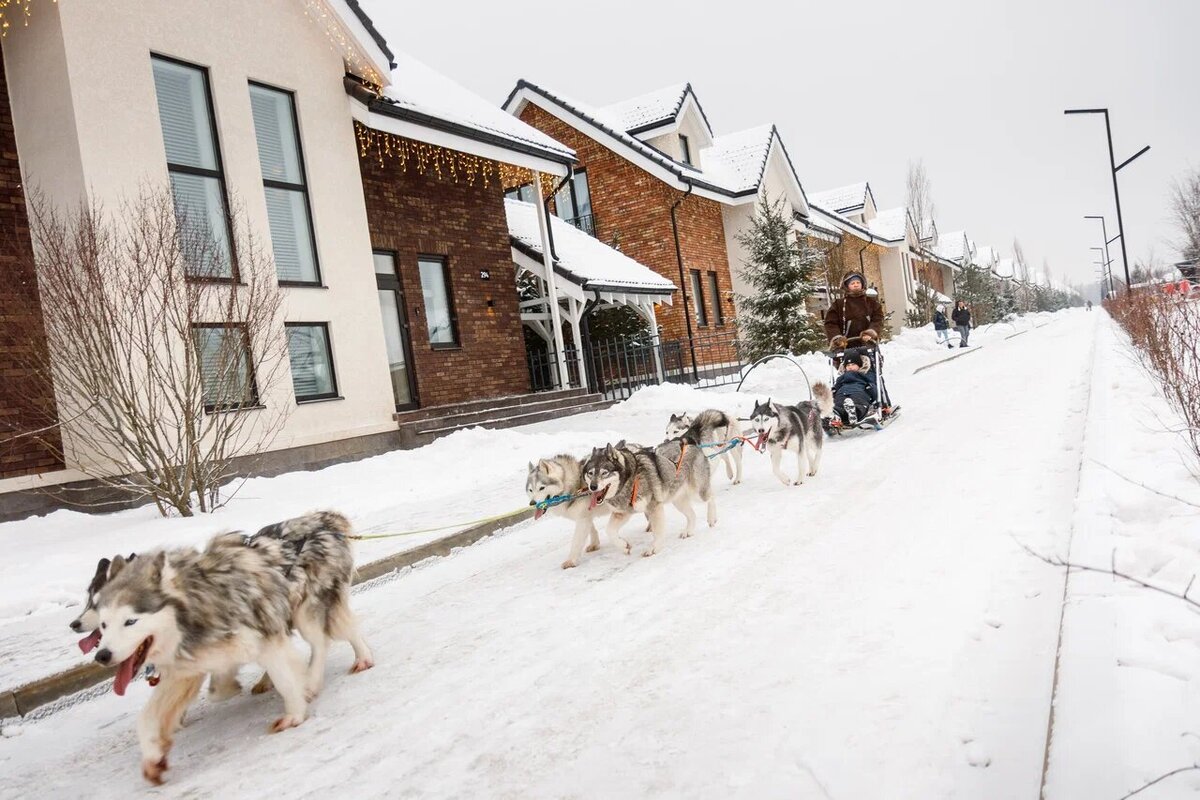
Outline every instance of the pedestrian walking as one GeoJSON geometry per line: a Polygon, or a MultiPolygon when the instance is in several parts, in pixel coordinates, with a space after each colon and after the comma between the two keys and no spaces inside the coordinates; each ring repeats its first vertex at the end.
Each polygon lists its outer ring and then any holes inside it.
{"type": "Polygon", "coordinates": [[[952,318],[957,330],[960,335],[960,348],[968,346],[968,340],[971,327],[971,313],[964,301],[958,300],[952,314],[952,318]]]}
{"type": "Polygon", "coordinates": [[[950,337],[949,333],[950,323],[949,319],[946,314],[946,309],[945,305],[939,304],[936,309],[933,322],[936,336],[939,344],[944,344],[948,348],[954,347],[950,342],[950,337]]]}

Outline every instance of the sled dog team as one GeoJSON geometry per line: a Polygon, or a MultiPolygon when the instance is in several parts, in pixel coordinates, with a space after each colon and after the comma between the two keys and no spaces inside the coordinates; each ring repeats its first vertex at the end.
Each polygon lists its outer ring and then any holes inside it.
{"type": "MultiPolygon", "coordinates": [[[[347,641],[355,654],[351,674],[372,668],[374,659],[348,603],[354,572],[350,522],[339,513],[325,510],[271,525],[248,537],[240,533],[219,533],[201,550],[179,548],[101,559],[88,587],[83,610],[69,627],[84,636],[78,646],[102,665],[115,665],[114,690],[120,696],[144,667],[154,691],[136,723],[144,778],[154,784],[162,784],[175,734],[207,677],[211,698],[224,701],[242,692],[236,675],[242,665],[259,664],[266,672],[251,691],[260,693],[276,689],[285,711],[271,726],[272,733],[300,725],[323,684],[329,643],[347,641]],[[294,629],[311,648],[307,665],[290,640],[294,629]]],[[[682,539],[694,533],[697,504],[704,503],[709,527],[718,521],[708,453],[722,460],[734,485],[742,481],[742,446],[726,447],[744,434],[737,417],[709,409],[695,416],[671,415],[664,443],[650,449],[623,441],[594,449],[585,460],[564,454],[529,465],[526,489],[537,518],[548,512],[576,522],[566,568],[576,567],[583,553],[600,547],[596,521],[607,513],[608,540],[629,555],[633,546],[620,532],[633,515],[645,514],[653,541],[641,554],[649,557],[662,549],[667,530],[665,507],[672,504],[686,519],[682,539]]],[[[774,474],[787,486],[818,474],[823,442],[821,419],[833,410],[830,388],[820,383],[813,386],[814,399],[789,406],[768,402],[755,404],[746,436],[770,451],[774,474]],[[794,481],[780,469],[784,450],[797,454],[797,471],[794,481]]]]}
{"type": "MultiPolygon", "coordinates": [[[[596,521],[607,513],[606,535],[610,542],[628,555],[633,548],[620,532],[632,516],[644,513],[653,542],[641,554],[650,557],[662,549],[666,533],[665,506],[672,505],[686,518],[681,538],[689,538],[695,530],[695,504],[705,503],[709,528],[716,524],[717,512],[711,485],[710,453],[724,460],[727,476],[737,485],[743,477],[742,446],[731,443],[744,435],[737,418],[711,408],[694,416],[671,414],[664,442],[651,448],[622,441],[593,449],[585,460],[565,453],[528,464],[526,490],[537,519],[547,512],[574,521],[575,528],[564,570],[577,566],[584,551],[594,552],[600,544],[596,521]]],[[[813,399],[789,406],[766,401],[755,405],[749,418],[749,438],[760,448],[765,446],[770,453],[773,473],[784,485],[803,484],[805,476],[816,476],[820,465],[824,436],[822,420],[833,412],[833,394],[824,382],[813,385],[813,399]],[[785,450],[797,454],[796,478],[791,480],[780,467],[785,450]]]]}

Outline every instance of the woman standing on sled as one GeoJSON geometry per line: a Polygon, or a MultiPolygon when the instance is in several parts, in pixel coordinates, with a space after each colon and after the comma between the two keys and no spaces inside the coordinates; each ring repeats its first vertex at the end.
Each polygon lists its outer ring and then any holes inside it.
{"type": "Polygon", "coordinates": [[[884,320],[882,308],[878,300],[867,295],[865,278],[861,272],[851,271],[844,276],[842,282],[843,296],[833,302],[826,314],[824,322],[826,336],[831,341],[838,336],[844,336],[851,339],[858,337],[864,340],[879,340],[878,332],[884,320]]]}

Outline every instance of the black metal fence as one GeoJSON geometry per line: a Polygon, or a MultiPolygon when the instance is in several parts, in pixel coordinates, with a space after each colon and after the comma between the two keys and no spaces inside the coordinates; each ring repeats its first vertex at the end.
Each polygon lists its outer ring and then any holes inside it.
{"type": "MultiPolygon", "coordinates": [[[[625,400],[641,387],[669,382],[688,384],[703,388],[738,383],[743,368],[749,363],[744,345],[731,332],[657,342],[646,336],[629,336],[594,342],[587,348],[585,365],[589,391],[613,400],[625,400]]],[[[553,349],[527,351],[532,391],[544,391],[560,388],[558,377],[560,369],[553,349]]],[[[578,351],[571,347],[565,350],[568,377],[570,385],[578,385],[580,360],[578,351]]]]}

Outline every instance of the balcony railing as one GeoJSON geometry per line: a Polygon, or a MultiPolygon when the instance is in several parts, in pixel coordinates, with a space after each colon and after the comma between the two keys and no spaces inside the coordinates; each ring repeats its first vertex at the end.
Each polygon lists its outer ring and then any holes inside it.
{"type": "Polygon", "coordinates": [[[594,214],[587,214],[564,220],[566,222],[593,237],[596,237],[596,223],[594,214]]]}

